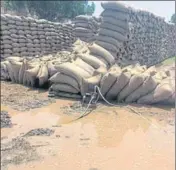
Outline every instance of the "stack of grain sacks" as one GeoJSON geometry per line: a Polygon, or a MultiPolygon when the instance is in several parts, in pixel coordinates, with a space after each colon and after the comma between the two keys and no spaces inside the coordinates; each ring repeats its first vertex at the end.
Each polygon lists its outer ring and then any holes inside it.
{"type": "Polygon", "coordinates": [[[96,38],[96,43],[104,48],[110,52],[115,58],[117,63],[120,62],[121,59],[119,54],[124,52],[124,45],[129,39],[129,26],[128,22],[129,14],[129,8],[122,4],[118,2],[104,2],[103,1],[102,6],[104,9],[104,10],[101,15],[102,17],[102,24],[100,25],[100,29],[99,34],[96,38]]]}
{"type": "Polygon", "coordinates": [[[138,61],[142,64],[150,65],[158,63],[160,61],[162,61],[166,54],[166,49],[167,44],[166,37],[167,36],[166,27],[168,26],[164,19],[156,16],[146,11],[136,10],[133,9],[132,13],[131,13],[129,21],[131,25],[130,29],[130,33],[131,37],[130,42],[132,54],[131,58],[128,60],[134,61],[138,61]]]}
{"type": "Polygon", "coordinates": [[[138,64],[134,64],[136,65],[130,65],[126,67],[122,68],[116,65],[112,66],[108,71],[102,78],[100,82],[100,89],[103,96],[108,100],[117,100],[115,101],[120,102],[131,103],[136,102],[140,104],[152,104],[157,103],[174,104],[175,102],[175,85],[174,80],[175,78],[171,76],[168,70],[157,71],[155,67],[155,66],[150,67],[148,68],[144,65],[142,66],[138,64]]]}
{"type": "Polygon", "coordinates": [[[167,47],[164,47],[167,49],[167,53],[166,57],[176,56],[176,47],[175,49],[176,45],[176,26],[173,24],[169,24],[169,26],[167,28],[167,39],[166,37],[167,41],[167,47]]]}
{"type": "Polygon", "coordinates": [[[1,16],[1,55],[4,57],[12,56],[12,55],[16,56],[20,56],[33,57],[39,55],[54,53],[62,49],[66,49],[71,46],[71,45],[75,40],[75,38],[72,29],[73,31],[73,25],[71,24],[67,24],[55,23],[44,20],[36,20],[32,18],[28,17],[11,16],[11,15],[6,14],[1,16]]]}
{"type": "Polygon", "coordinates": [[[74,23],[75,24],[74,28],[75,36],[80,39],[86,42],[90,42],[95,40],[95,35],[98,33],[100,24],[101,22],[101,18],[95,17],[84,15],[80,15],[76,17],[74,23]]]}

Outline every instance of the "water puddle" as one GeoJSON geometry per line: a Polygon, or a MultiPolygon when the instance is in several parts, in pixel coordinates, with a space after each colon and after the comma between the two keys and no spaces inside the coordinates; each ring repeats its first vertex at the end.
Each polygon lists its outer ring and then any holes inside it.
{"type": "MultiPolygon", "coordinates": [[[[49,143],[49,146],[39,148],[38,151],[44,157],[41,161],[33,162],[26,164],[22,164],[18,166],[9,166],[8,170],[26,170],[31,169],[40,170],[38,169],[47,170],[51,169],[54,170],[72,170],[70,169],[79,170],[115,170],[119,169],[128,170],[174,170],[175,143],[174,130],[174,126],[164,123],[155,117],[147,114],[143,117],[133,113],[124,107],[108,107],[104,106],[94,111],[90,114],[82,119],[70,122],[77,118],[74,116],[63,114],[62,106],[65,106],[72,102],[65,100],[57,100],[57,102],[45,107],[21,113],[10,110],[9,111],[12,117],[12,122],[18,124],[8,132],[3,131],[2,135],[15,135],[26,132],[31,129],[48,127],[56,129],[54,135],[47,137],[32,137],[28,139],[32,143],[40,143],[44,142],[49,143]]],[[[154,108],[155,111],[164,113],[164,110],[154,108]]],[[[165,123],[165,118],[162,119],[165,123]]]]}

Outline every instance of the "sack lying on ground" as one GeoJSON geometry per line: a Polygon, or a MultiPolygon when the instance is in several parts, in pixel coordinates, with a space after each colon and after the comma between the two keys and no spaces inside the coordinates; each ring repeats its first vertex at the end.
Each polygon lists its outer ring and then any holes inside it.
{"type": "Polygon", "coordinates": [[[18,81],[19,79],[19,72],[22,65],[22,62],[15,61],[11,60],[12,61],[9,61],[11,65],[11,68],[13,72],[13,76],[16,83],[20,82],[18,81]]]}
{"type": "Polygon", "coordinates": [[[100,89],[103,96],[106,95],[107,91],[108,92],[115,82],[117,78],[121,72],[121,71],[120,67],[116,66],[113,66],[102,78],[100,84],[100,89]]]}
{"type": "Polygon", "coordinates": [[[122,101],[134,91],[139,87],[140,87],[145,80],[149,75],[150,74],[140,74],[140,71],[139,73],[133,74],[131,78],[130,79],[129,83],[125,86],[119,94],[118,97],[118,102],[121,102],[122,101]]]}
{"type": "Polygon", "coordinates": [[[139,87],[126,98],[125,101],[127,103],[138,101],[136,100],[143,96],[147,94],[152,92],[157,86],[159,84],[158,80],[157,82],[154,76],[149,76],[143,83],[140,87],[139,87]]]}
{"type": "Polygon", "coordinates": [[[60,92],[52,91],[54,92],[49,92],[49,94],[54,94],[54,96],[64,97],[69,98],[77,99],[81,99],[83,97],[79,94],[77,94],[64,92],[58,91],[60,92]]]}
{"type": "Polygon", "coordinates": [[[39,86],[43,86],[46,82],[47,84],[48,78],[48,72],[47,65],[46,64],[42,64],[37,76],[37,77],[39,80],[39,86]]]}
{"type": "Polygon", "coordinates": [[[40,65],[36,65],[34,68],[26,70],[25,73],[26,71],[26,75],[29,81],[31,86],[34,87],[35,85],[36,78],[38,74],[41,67],[40,65]]]}
{"type": "Polygon", "coordinates": [[[58,71],[59,72],[63,73],[67,75],[76,79],[79,84],[81,84],[82,80],[82,78],[88,78],[92,76],[89,74],[89,73],[77,66],[73,63],[71,63],[67,62],[59,65],[55,65],[55,67],[58,71]]]}
{"type": "Polygon", "coordinates": [[[173,94],[173,91],[172,86],[171,86],[169,81],[164,81],[162,82],[158,85],[154,91],[142,97],[137,100],[137,103],[142,104],[152,104],[159,103],[170,98],[173,94]]]}
{"type": "Polygon", "coordinates": [[[48,61],[47,65],[49,77],[51,77],[52,76],[58,72],[55,68],[52,62],[53,61],[48,61]]]}
{"type": "Polygon", "coordinates": [[[52,86],[50,87],[52,91],[56,91],[57,92],[61,91],[62,92],[74,93],[78,93],[80,92],[73,87],[67,84],[62,84],[58,83],[60,84],[52,84],[52,86]]]}
{"type": "Polygon", "coordinates": [[[92,93],[94,89],[94,88],[96,85],[99,86],[101,78],[102,78],[102,74],[98,74],[92,77],[83,79],[81,87],[81,95],[83,96],[87,93],[91,91],[92,93]]]}
{"type": "Polygon", "coordinates": [[[55,84],[61,83],[59,84],[63,83],[61,84],[68,84],[75,88],[75,89],[79,91],[80,88],[78,83],[77,80],[76,81],[73,77],[69,76],[65,75],[67,74],[59,73],[59,72],[55,74],[51,77],[50,77],[49,81],[55,84]]]}

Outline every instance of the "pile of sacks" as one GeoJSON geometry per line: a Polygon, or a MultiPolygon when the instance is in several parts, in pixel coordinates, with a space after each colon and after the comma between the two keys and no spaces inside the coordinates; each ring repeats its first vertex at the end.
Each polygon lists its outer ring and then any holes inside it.
{"type": "Polygon", "coordinates": [[[174,77],[170,76],[170,72],[166,70],[159,71],[158,72],[154,66],[148,68],[144,65],[142,66],[138,64],[132,65],[122,68],[117,65],[113,56],[105,49],[95,43],[89,44],[83,43],[79,40],[75,42],[72,52],[62,52],[63,57],[55,56],[43,56],[42,58],[29,60],[17,57],[8,57],[5,62],[1,62],[1,77],[11,80],[12,82],[19,83],[30,86],[41,87],[47,84],[50,84],[49,93],[50,95],[75,98],[82,98],[87,93],[93,92],[95,85],[99,87],[102,95],[108,100],[115,100],[118,102],[123,102],[127,103],[136,102],[142,104],[150,104],[157,103],[174,104],[175,100],[175,81],[174,77]],[[79,48],[83,49],[80,53],[79,48]]]}
{"type": "Polygon", "coordinates": [[[13,55],[16,56],[24,56],[29,57],[27,56],[33,57],[37,55],[41,55],[53,53],[63,49],[66,49],[72,45],[75,40],[75,37],[72,30],[73,30],[73,25],[69,24],[54,23],[49,21],[43,20],[37,20],[32,18],[19,16],[14,16],[7,14],[1,14],[1,54],[3,58],[5,58],[13,55]]]}
{"type": "Polygon", "coordinates": [[[118,102],[123,102],[127,103],[136,102],[142,104],[152,104],[157,103],[174,104],[175,100],[175,89],[174,78],[170,76],[170,72],[166,70],[157,72],[155,66],[148,68],[144,65],[143,67],[138,64],[132,65],[122,68],[115,64],[114,63],[114,59],[107,57],[108,54],[112,56],[110,53],[101,47],[94,43],[88,47],[89,51],[85,53],[76,54],[73,61],[54,66],[57,69],[58,73],[52,76],[50,80],[52,84],[49,90],[49,93],[56,96],[62,96],[67,97],[80,98],[86,94],[92,91],[93,92],[95,86],[99,86],[102,94],[107,100],[115,100],[118,102]],[[102,52],[103,49],[106,54],[105,56],[102,52]],[[103,60],[99,59],[102,58],[103,60]]]}
{"type": "Polygon", "coordinates": [[[176,56],[176,47],[175,49],[176,43],[176,27],[173,23],[172,25],[170,24],[167,28],[167,33],[168,33],[166,38],[167,42],[167,47],[166,45],[167,51],[167,55],[165,56],[176,56]]]}
{"type": "Polygon", "coordinates": [[[102,75],[106,73],[108,68],[110,68],[115,62],[114,57],[106,50],[100,46],[95,43],[94,43],[87,45],[87,47],[84,51],[76,53],[74,59],[70,62],[65,63],[58,65],[54,66],[58,71],[58,73],[54,75],[54,76],[50,78],[52,85],[49,90],[49,93],[55,95],[64,96],[64,94],[67,98],[68,96],[73,97],[83,96],[90,90],[90,86],[92,87],[97,83],[97,77],[99,82],[102,77],[102,75]]]}
{"type": "Polygon", "coordinates": [[[124,45],[129,39],[129,25],[128,21],[129,15],[129,8],[124,5],[120,3],[114,2],[103,2],[101,4],[104,9],[105,10],[101,13],[102,19],[102,23],[100,26],[100,30],[95,42],[110,52],[117,61],[116,63],[120,63],[121,58],[119,58],[119,54],[124,52],[124,45]]]}
{"type": "Polygon", "coordinates": [[[1,63],[1,80],[9,80],[15,83],[18,83],[33,87],[43,87],[43,86],[48,84],[49,80],[50,77],[54,75],[58,71],[55,69],[55,65],[58,65],[67,62],[71,62],[75,58],[75,54],[79,53],[78,52],[78,51],[83,53],[87,52],[88,48],[86,43],[81,41],[79,39],[70,47],[70,51],[62,51],[55,53],[57,54],[44,55],[38,58],[34,57],[32,58],[24,57],[20,57],[14,56],[8,57],[3,61],[1,63]]]}
{"type": "Polygon", "coordinates": [[[21,57],[17,57],[13,56],[11,57],[7,57],[6,60],[1,62],[1,80],[8,80],[14,82],[12,83],[17,83],[32,87],[44,87],[48,86],[49,81],[48,81],[50,77],[52,77],[55,73],[59,72],[55,69],[55,65],[61,64],[66,62],[71,61],[74,56],[75,55],[70,52],[66,51],[61,51],[53,55],[46,55],[39,58],[27,59],[29,58],[21,57]]]}
{"type": "Polygon", "coordinates": [[[148,104],[161,103],[174,104],[175,102],[175,90],[174,77],[170,77],[170,72],[167,70],[157,72],[156,68],[154,66],[147,68],[146,65],[142,66],[138,64],[134,65],[130,65],[121,69],[119,66],[115,65],[109,69],[107,73],[103,76],[100,82],[100,89],[102,94],[106,99],[111,100],[115,100],[118,102],[131,103],[136,102],[140,104],[148,104]]]}
{"type": "Polygon", "coordinates": [[[86,42],[91,42],[95,40],[95,35],[98,33],[101,22],[101,18],[96,17],[92,16],[84,15],[80,15],[76,17],[74,23],[74,33],[76,37],[86,42]]]}

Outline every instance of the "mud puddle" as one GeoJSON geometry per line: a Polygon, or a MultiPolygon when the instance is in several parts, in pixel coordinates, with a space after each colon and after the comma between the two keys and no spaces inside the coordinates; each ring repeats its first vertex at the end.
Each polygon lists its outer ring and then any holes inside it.
{"type": "Polygon", "coordinates": [[[7,139],[3,139],[4,142],[20,136],[30,144],[35,150],[34,154],[41,159],[25,162],[24,160],[17,164],[10,162],[7,166],[9,170],[26,170],[30,169],[37,170],[41,169],[46,170],[52,169],[53,170],[107,170],[115,170],[119,169],[128,170],[174,170],[175,143],[174,130],[175,124],[169,122],[174,119],[174,110],[169,108],[143,107],[132,107],[140,113],[139,115],[134,113],[125,107],[112,107],[102,106],[95,110],[87,116],[77,121],[73,121],[80,113],[70,114],[66,114],[62,108],[71,104],[75,101],[57,100],[56,103],[41,108],[35,109],[25,112],[21,112],[6,108],[1,108],[8,110],[12,121],[15,125],[11,128],[5,128],[1,129],[1,133],[2,137],[7,137],[7,139]],[[49,136],[34,136],[24,137],[22,136],[31,130],[38,128],[49,128],[55,132],[49,136]]]}

